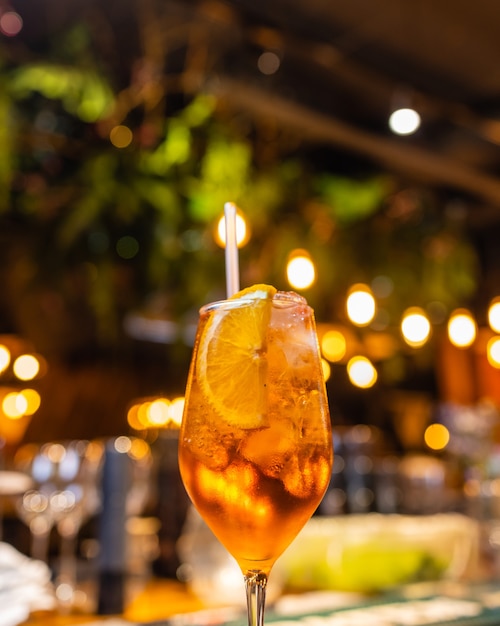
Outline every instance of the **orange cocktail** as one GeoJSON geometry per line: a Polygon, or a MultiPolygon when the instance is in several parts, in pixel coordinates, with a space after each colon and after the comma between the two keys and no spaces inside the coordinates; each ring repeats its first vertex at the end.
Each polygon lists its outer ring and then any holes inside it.
{"type": "Polygon", "coordinates": [[[323,496],[331,476],[332,452],[330,420],[313,314],[305,299],[295,294],[276,293],[274,288],[261,284],[241,292],[231,299],[202,307],[186,394],[186,400],[179,446],[180,469],[187,491],[198,511],[220,541],[236,559],[247,579],[258,574],[260,580],[266,580],[274,562],[287,547],[314,512],[323,496]]]}

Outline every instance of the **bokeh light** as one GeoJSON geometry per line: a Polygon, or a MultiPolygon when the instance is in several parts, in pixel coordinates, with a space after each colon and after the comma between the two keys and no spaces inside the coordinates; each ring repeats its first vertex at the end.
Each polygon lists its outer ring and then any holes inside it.
{"type": "Polygon", "coordinates": [[[489,364],[495,368],[500,369],[500,337],[497,336],[490,338],[487,344],[486,353],[489,364]]]}
{"type": "Polygon", "coordinates": [[[488,322],[491,329],[496,332],[500,334],[500,298],[495,298],[490,304],[488,310],[488,322]]]}
{"type": "Polygon", "coordinates": [[[12,419],[16,419],[22,417],[25,413],[28,407],[28,403],[25,397],[21,394],[17,392],[11,392],[6,394],[2,402],[2,411],[8,418],[12,419]]]}
{"type": "Polygon", "coordinates": [[[402,108],[394,111],[389,118],[389,127],[395,134],[402,135],[409,135],[414,133],[420,127],[421,119],[417,111],[411,108],[402,108]]]}
{"type": "Polygon", "coordinates": [[[22,30],[23,26],[23,21],[21,16],[17,12],[13,11],[7,11],[0,16],[0,31],[5,35],[9,37],[16,36],[22,30]]]}
{"type": "Polygon", "coordinates": [[[259,70],[262,74],[269,75],[275,74],[279,70],[281,63],[280,57],[275,52],[271,51],[266,51],[261,54],[258,59],[257,64],[259,70]]]}
{"type": "Polygon", "coordinates": [[[36,390],[28,388],[21,391],[19,395],[23,396],[26,401],[26,408],[24,412],[27,415],[33,415],[39,408],[41,403],[41,399],[40,395],[36,390]]]}
{"type": "Polygon", "coordinates": [[[464,309],[459,309],[452,313],[448,322],[448,336],[451,343],[458,348],[465,348],[470,346],[475,341],[477,334],[477,326],[475,321],[470,312],[464,309]]]}
{"type": "Polygon", "coordinates": [[[401,332],[406,343],[413,347],[421,347],[428,341],[431,331],[431,325],[427,316],[423,310],[417,307],[412,307],[404,312],[401,323],[401,332]]]}
{"type": "Polygon", "coordinates": [[[355,356],[350,359],[347,365],[347,373],[352,384],[361,388],[370,388],[376,383],[378,376],[377,371],[369,359],[363,356],[355,356]]]}
{"type": "Polygon", "coordinates": [[[6,369],[9,366],[11,358],[10,350],[5,346],[4,345],[0,345],[0,373],[6,369]]]}
{"type": "MultiPolygon", "coordinates": [[[[236,217],[236,235],[237,247],[240,248],[248,243],[250,236],[250,230],[246,220],[242,214],[237,210],[236,217]]],[[[215,237],[216,243],[224,249],[226,241],[226,233],[225,216],[223,214],[217,224],[215,237]]]]}
{"type": "Polygon", "coordinates": [[[122,149],[128,147],[132,142],[133,138],[133,134],[130,128],[124,125],[117,125],[111,129],[109,136],[110,141],[114,147],[122,149]]]}
{"type": "Polygon", "coordinates": [[[325,333],[321,339],[321,350],[324,357],[331,362],[338,362],[345,356],[347,347],[345,336],[340,331],[334,330],[330,330],[325,333]]]}
{"type": "Polygon", "coordinates": [[[170,423],[175,426],[180,427],[182,420],[183,413],[185,401],[185,397],[176,397],[171,401],[169,409],[169,413],[170,423]]]}
{"type": "Polygon", "coordinates": [[[115,439],[114,444],[113,444],[116,451],[120,453],[129,453],[132,447],[132,441],[129,437],[125,436],[120,436],[115,439]]]}
{"type": "Polygon", "coordinates": [[[424,435],[424,440],[426,444],[430,449],[435,450],[441,450],[445,448],[448,444],[450,439],[450,434],[448,430],[444,425],[437,423],[433,423],[426,428],[424,435]]]}
{"type": "Polygon", "coordinates": [[[300,250],[295,250],[290,255],[286,269],[287,280],[292,288],[300,290],[306,289],[310,287],[314,284],[316,277],[316,271],[315,266],[310,256],[306,251],[300,250]]]}
{"type": "Polygon", "coordinates": [[[38,374],[40,370],[40,361],[33,355],[29,354],[25,354],[18,357],[13,364],[13,370],[16,377],[21,380],[26,381],[34,379],[38,374]]]}
{"type": "Polygon", "coordinates": [[[148,421],[151,426],[164,426],[168,422],[169,418],[169,410],[170,402],[165,398],[159,398],[148,404],[147,415],[148,421]]]}
{"type": "Polygon", "coordinates": [[[373,295],[369,287],[363,284],[356,284],[350,288],[347,298],[346,303],[347,314],[350,321],[357,326],[366,326],[373,320],[376,310],[376,303],[373,295]]]}
{"type": "Polygon", "coordinates": [[[172,400],[165,397],[157,397],[155,398],[147,398],[135,401],[128,410],[127,415],[127,422],[131,428],[138,431],[152,429],[175,429],[179,428],[181,423],[184,405],[184,397],[177,397],[172,400]]]}
{"type": "Polygon", "coordinates": [[[328,361],[327,360],[322,358],[321,360],[321,364],[323,375],[325,382],[328,381],[331,375],[331,367],[328,361]]]}

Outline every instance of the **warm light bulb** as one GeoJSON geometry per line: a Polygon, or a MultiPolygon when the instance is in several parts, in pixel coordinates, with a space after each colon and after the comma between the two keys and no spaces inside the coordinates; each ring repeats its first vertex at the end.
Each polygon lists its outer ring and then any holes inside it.
{"type": "Polygon", "coordinates": [[[321,340],[321,350],[323,355],[328,361],[335,362],[340,361],[345,355],[347,346],[346,345],[346,340],[344,336],[340,331],[330,330],[324,334],[321,340]]]}
{"type": "Polygon", "coordinates": [[[458,348],[465,348],[470,346],[475,340],[477,333],[477,326],[475,321],[470,312],[464,309],[461,309],[454,312],[451,316],[448,322],[448,336],[451,343],[458,348]]]}
{"type": "Polygon", "coordinates": [[[12,419],[16,419],[22,417],[28,407],[28,403],[26,399],[22,394],[15,392],[9,392],[4,398],[2,402],[2,408],[3,412],[8,418],[12,419]]]}
{"type": "Polygon", "coordinates": [[[366,326],[373,320],[376,310],[376,304],[371,290],[365,285],[354,285],[349,291],[346,303],[347,314],[351,322],[358,326],[366,326]]]}
{"type": "Polygon", "coordinates": [[[495,368],[500,369],[500,337],[496,336],[490,339],[487,344],[487,348],[486,353],[488,362],[495,368]]]}
{"type": "Polygon", "coordinates": [[[347,368],[348,375],[352,384],[361,388],[369,388],[374,385],[378,377],[377,372],[370,360],[362,356],[355,356],[348,361],[347,368]]]}
{"type": "Polygon", "coordinates": [[[34,379],[40,371],[40,361],[33,355],[25,354],[20,356],[14,361],[13,370],[16,377],[21,380],[26,381],[34,379]]]}
{"type": "Polygon", "coordinates": [[[401,332],[406,343],[413,347],[419,347],[425,344],[430,336],[431,326],[428,318],[423,310],[416,307],[412,307],[405,312],[401,323],[401,332]]]}
{"type": "Polygon", "coordinates": [[[122,453],[127,453],[131,450],[132,444],[132,440],[128,437],[124,435],[117,437],[114,442],[114,448],[117,452],[122,453]]]}
{"type": "Polygon", "coordinates": [[[147,416],[149,425],[154,426],[164,426],[169,420],[169,409],[170,403],[167,399],[159,398],[149,403],[148,402],[147,412],[147,416]]]}
{"type": "Polygon", "coordinates": [[[490,304],[488,311],[488,320],[490,328],[495,332],[500,333],[500,298],[495,298],[490,304]]]}
{"type": "Polygon", "coordinates": [[[419,128],[421,121],[420,115],[413,108],[401,108],[394,111],[389,118],[389,127],[395,134],[402,135],[409,135],[414,133],[419,128]]]}
{"type": "Polygon", "coordinates": [[[327,360],[322,358],[321,360],[321,364],[323,375],[325,382],[328,381],[331,375],[331,367],[328,361],[327,360]]]}
{"type": "MultiPolygon", "coordinates": [[[[249,229],[246,221],[242,214],[238,212],[236,214],[236,239],[237,247],[240,248],[244,246],[249,240],[249,229]]],[[[218,245],[224,248],[226,240],[226,233],[225,216],[223,214],[217,224],[216,234],[215,238],[218,245]]]]}
{"type": "Polygon", "coordinates": [[[5,346],[4,345],[0,345],[0,373],[5,370],[8,366],[10,362],[11,357],[9,349],[5,346]]]}
{"type": "Polygon", "coordinates": [[[36,390],[32,389],[25,389],[20,392],[20,394],[26,401],[26,408],[24,412],[27,415],[33,415],[37,411],[40,406],[41,402],[40,394],[36,390]]]}
{"type": "Polygon", "coordinates": [[[443,424],[433,423],[426,428],[424,435],[424,440],[426,444],[430,449],[435,450],[441,450],[445,448],[449,442],[450,434],[448,430],[443,424]]]}
{"type": "Polygon", "coordinates": [[[132,429],[137,430],[141,430],[145,428],[145,425],[140,421],[139,416],[140,403],[135,403],[128,409],[127,414],[127,422],[132,429]]]}
{"type": "Polygon", "coordinates": [[[183,413],[185,401],[185,397],[177,397],[172,400],[169,407],[169,419],[172,426],[180,427],[182,420],[183,413]]]}
{"type": "Polygon", "coordinates": [[[290,260],[288,262],[286,270],[288,281],[292,288],[297,289],[307,289],[315,282],[316,276],[315,265],[307,253],[292,253],[290,260]]]}

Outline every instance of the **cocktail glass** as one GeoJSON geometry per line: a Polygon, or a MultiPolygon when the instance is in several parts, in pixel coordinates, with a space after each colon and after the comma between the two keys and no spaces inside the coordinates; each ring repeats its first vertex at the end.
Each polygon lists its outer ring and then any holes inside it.
{"type": "Polygon", "coordinates": [[[231,299],[206,305],[201,310],[186,392],[185,406],[179,441],[179,462],[181,475],[192,502],[209,527],[238,563],[245,581],[249,626],[263,626],[266,585],[272,566],[319,506],[330,479],[333,452],[329,411],[318,346],[313,312],[304,298],[295,294],[278,292],[273,287],[261,286],[245,290],[231,299]]]}

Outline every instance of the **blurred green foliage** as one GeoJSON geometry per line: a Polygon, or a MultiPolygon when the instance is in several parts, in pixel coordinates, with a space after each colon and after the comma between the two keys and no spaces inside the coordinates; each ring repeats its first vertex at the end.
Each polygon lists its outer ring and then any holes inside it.
{"type": "Polygon", "coordinates": [[[266,281],[286,290],[285,268],[288,254],[296,248],[307,248],[317,266],[318,281],[306,294],[321,321],[342,320],[344,295],[352,283],[386,275],[395,287],[382,304],[390,314],[389,325],[395,326],[404,307],[440,301],[447,310],[470,299],[477,286],[477,259],[462,222],[445,210],[439,196],[405,187],[387,173],[351,178],[281,142],[279,132],[272,141],[259,137],[259,126],[232,113],[212,96],[201,93],[185,96],[174,106],[169,106],[167,91],[160,98],[163,109],[138,100],[123,109],[124,94],[136,93],[133,86],[119,87],[93,57],[84,28],[74,28],[44,59],[5,64],[0,71],[0,199],[3,257],[10,277],[5,282],[4,320],[15,319],[21,330],[62,351],[80,348],[88,340],[104,346],[117,344],[123,335],[122,321],[126,313],[139,310],[187,323],[201,303],[224,295],[224,256],[212,233],[226,201],[234,201],[247,216],[253,237],[241,253],[241,285],[266,281]],[[108,135],[115,124],[127,125],[134,133],[131,145],[115,148],[108,135]],[[130,258],[120,257],[117,241],[132,236],[138,253],[130,258]],[[54,342],[51,334],[62,333],[68,324],[64,341],[54,342]],[[90,320],[88,332],[80,321],[83,316],[90,320]]]}

